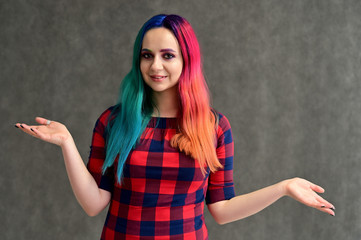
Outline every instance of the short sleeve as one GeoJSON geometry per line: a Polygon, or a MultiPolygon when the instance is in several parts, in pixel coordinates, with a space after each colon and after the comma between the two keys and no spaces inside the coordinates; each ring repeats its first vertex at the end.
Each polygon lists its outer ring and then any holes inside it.
{"type": "Polygon", "coordinates": [[[112,192],[114,183],[114,171],[113,167],[109,168],[103,175],[102,172],[102,168],[105,158],[106,154],[105,143],[105,128],[108,121],[108,118],[111,112],[111,107],[101,114],[101,115],[96,122],[93,132],[92,141],[90,148],[90,152],[87,167],[89,171],[95,180],[99,188],[103,189],[107,191],[112,192]]]}
{"type": "Polygon", "coordinates": [[[232,199],[235,196],[233,180],[233,164],[234,146],[231,128],[230,124],[227,118],[223,115],[219,113],[219,122],[217,130],[217,144],[216,153],[218,158],[220,162],[223,166],[223,168],[218,170],[214,173],[211,172],[208,181],[208,188],[206,196],[206,203],[209,204],[224,200],[232,199]]]}

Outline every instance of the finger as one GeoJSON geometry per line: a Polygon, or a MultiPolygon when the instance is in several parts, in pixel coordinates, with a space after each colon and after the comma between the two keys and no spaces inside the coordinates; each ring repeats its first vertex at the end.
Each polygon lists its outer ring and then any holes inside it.
{"type": "MultiPolygon", "coordinates": [[[[21,124],[24,128],[22,130],[32,136],[44,141],[49,142],[50,142],[49,135],[42,132],[38,130],[38,126],[29,126],[25,124],[21,124]]],[[[42,127],[41,125],[40,127],[42,127]]]]}
{"type": "Polygon", "coordinates": [[[47,119],[41,117],[37,117],[35,118],[36,122],[37,122],[43,125],[48,125],[48,121],[49,121],[51,120],[47,119]]]}
{"type": "Polygon", "coordinates": [[[43,140],[47,141],[47,138],[45,134],[37,129],[36,127],[30,129],[35,133],[37,137],[43,140]]]}
{"type": "Polygon", "coordinates": [[[329,214],[333,216],[335,216],[335,209],[333,205],[333,204],[330,203],[321,197],[317,195],[315,200],[318,201],[318,207],[314,207],[317,209],[321,211],[329,214]]]}
{"type": "Polygon", "coordinates": [[[333,209],[327,208],[318,208],[318,210],[319,210],[326,213],[331,214],[329,215],[335,216],[335,211],[333,209]]]}
{"type": "Polygon", "coordinates": [[[23,127],[21,123],[16,123],[15,126],[17,128],[23,131],[24,131],[24,125],[23,127]]]}
{"type": "Polygon", "coordinates": [[[36,137],[36,134],[32,128],[26,124],[22,123],[23,124],[19,124],[21,130],[26,133],[32,136],[36,137]]]}
{"type": "Polygon", "coordinates": [[[324,193],[325,191],[322,187],[315,184],[311,184],[311,189],[316,192],[319,193],[324,193]]]}
{"type": "Polygon", "coordinates": [[[334,205],[329,202],[321,197],[317,195],[316,198],[316,199],[319,203],[320,206],[324,208],[335,209],[334,205]]]}

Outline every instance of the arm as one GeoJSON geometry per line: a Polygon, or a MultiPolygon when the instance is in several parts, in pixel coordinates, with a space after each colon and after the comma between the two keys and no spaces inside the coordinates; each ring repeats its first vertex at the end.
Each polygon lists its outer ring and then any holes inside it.
{"type": "Polygon", "coordinates": [[[101,212],[108,204],[111,198],[111,193],[105,190],[99,188],[95,181],[93,177],[89,172],[84,163],[80,155],[72,138],[70,138],[67,142],[62,145],[62,151],[69,180],[76,198],[86,213],[90,216],[94,216],[101,212]]]}
{"type": "Polygon", "coordinates": [[[70,183],[77,200],[84,210],[89,216],[95,216],[107,206],[110,201],[111,196],[110,192],[98,188],[98,186],[86,167],[78,151],[71,135],[67,129],[63,124],[53,121],[48,125],[46,125],[47,119],[37,117],[36,121],[42,125],[36,126],[29,126],[25,124],[16,124],[15,126],[31,136],[41,139],[41,140],[55,144],[61,147],[67,172],[70,183]]]}
{"type": "Polygon", "coordinates": [[[248,194],[238,196],[231,199],[221,201],[208,205],[208,208],[211,214],[219,224],[223,224],[238,220],[252,215],[262,210],[284,196],[288,196],[308,206],[313,207],[319,210],[330,214],[334,216],[334,206],[319,196],[316,192],[320,193],[324,192],[323,188],[303,179],[295,178],[280,182],[276,184],[256,191],[248,194]]]}

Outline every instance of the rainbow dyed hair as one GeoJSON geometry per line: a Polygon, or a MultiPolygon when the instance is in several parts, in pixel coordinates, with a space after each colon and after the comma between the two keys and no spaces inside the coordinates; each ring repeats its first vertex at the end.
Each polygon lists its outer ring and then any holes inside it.
{"type": "Polygon", "coordinates": [[[153,17],[146,22],[138,33],[134,46],[132,69],[122,81],[118,102],[112,111],[107,129],[106,146],[106,157],[103,167],[103,174],[108,167],[112,166],[118,156],[117,169],[117,181],[121,181],[124,164],[130,152],[136,145],[141,135],[148,123],[155,107],[157,107],[152,99],[152,89],[144,83],[140,69],[140,58],[143,39],[146,32],[153,28],[163,27],[169,29],[174,35],[179,43],[183,59],[183,69],[178,84],[180,109],[178,113],[178,119],[179,131],[170,141],[171,146],[198,160],[202,170],[205,174],[207,165],[212,172],[222,167],[217,157],[215,149],[216,143],[216,127],[218,120],[217,114],[211,109],[210,104],[209,91],[203,75],[200,50],[198,42],[194,32],[188,21],[177,15],[167,15],[161,14],[153,17]]]}

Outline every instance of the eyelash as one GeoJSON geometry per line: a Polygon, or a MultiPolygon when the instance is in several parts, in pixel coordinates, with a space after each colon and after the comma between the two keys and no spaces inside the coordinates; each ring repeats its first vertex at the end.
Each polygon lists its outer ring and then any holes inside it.
{"type": "Polygon", "coordinates": [[[145,59],[148,59],[153,56],[149,53],[143,53],[142,52],[141,57],[145,59]]]}
{"type": "Polygon", "coordinates": [[[170,53],[166,53],[162,56],[166,59],[171,59],[175,57],[176,56],[170,53]]]}
{"type": "MultiPolygon", "coordinates": [[[[165,53],[161,56],[167,60],[169,60],[175,57],[176,56],[170,53],[165,53]]],[[[149,53],[145,53],[141,54],[141,57],[145,59],[149,59],[153,57],[153,55],[149,53]]]]}

